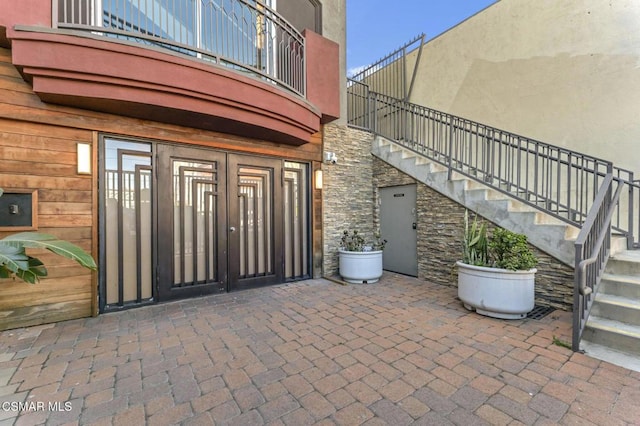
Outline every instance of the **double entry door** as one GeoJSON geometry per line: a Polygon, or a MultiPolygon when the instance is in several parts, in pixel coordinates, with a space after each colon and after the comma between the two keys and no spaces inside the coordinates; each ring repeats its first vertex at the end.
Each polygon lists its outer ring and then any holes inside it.
{"type": "Polygon", "coordinates": [[[102,201],[104,214],[102,246],[101,311],[132,305],[237,290],[280,283],[287,278],[303,277],[308,273],[306,223],[304,164],[298,164],[298,171],[282,160],[162,144],[145,144],[105,138],[104,148],[102,201]]]}

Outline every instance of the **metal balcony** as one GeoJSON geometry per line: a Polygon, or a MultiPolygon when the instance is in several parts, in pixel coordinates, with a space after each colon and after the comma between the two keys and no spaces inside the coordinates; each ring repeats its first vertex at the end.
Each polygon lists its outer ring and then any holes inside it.
{"type": "Polygon", "coordinates": [[[164,49],[227,67],[241,73],[246,73],[278,85],[304,97],[306,92],[305,69],[305,41],[302,35],[270,6],[271,0],[265,2],[246,0],[53,0],[53,21],[58,28],[85,31],[96,35],[143,44],[152,47],[164,49]]]}

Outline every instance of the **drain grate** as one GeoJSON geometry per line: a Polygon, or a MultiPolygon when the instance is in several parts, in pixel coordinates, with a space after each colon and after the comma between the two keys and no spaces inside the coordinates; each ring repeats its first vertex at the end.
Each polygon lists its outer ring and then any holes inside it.
{"type": "Polygon", "coordinates": [[[555,310],[555,308],[546,306],[542,306],[536,305],[532,311],[527,314],[527,318],[533,319],[535,320],[539,320],[547,316],[547,315],[555,310]]]}

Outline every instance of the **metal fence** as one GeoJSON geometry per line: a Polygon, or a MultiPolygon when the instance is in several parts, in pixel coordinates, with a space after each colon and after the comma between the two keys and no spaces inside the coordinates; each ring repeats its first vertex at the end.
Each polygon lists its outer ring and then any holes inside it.
{"type": "Polygon", "coordinates": [[[127,40],[162,48],[222,65],[243,72],[247,72],[282,86],[301,96],[305,96],[305,41],[301,34],[274,10],[262,2],[246,0],[53,0],[54,22],[61,28],[89,31],[95,34],[127,40]]]}
{"type": "Polygon", "coordinates": [[[420,59],[425,38],[425,34],[421,34],[398,49],[371,65],[364,68],[350,77],[351,81],[365,84],[370,87],[372,91],[396,98],[400,99],[409,100],[420,59]],[[415,49],[419,49],[417,53],[411,74],[409,76],[410,65],[407,60],[407,54],[415,49]]]}
{"type": "Polygon", "coordinates": [[[369,105],[371,99],[369,95],[369,86],[365,84],[352,79],[347,79],[347,104],[348,122],[350,126],[366,130],[372,130],[371,125],[371,109],[369,105]]]}

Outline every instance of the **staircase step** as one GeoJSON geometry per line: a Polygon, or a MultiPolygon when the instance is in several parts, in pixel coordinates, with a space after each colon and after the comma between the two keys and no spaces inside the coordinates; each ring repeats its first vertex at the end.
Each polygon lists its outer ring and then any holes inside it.
{"type": "Polygon", "coordinates": [[[450,178],[446,167],[432,161],[425,161],[422,155],[402,147],[396,143],[377,136],[372,145],[372,154],[437,191],[483,216],[489,218],[498,225],[510,230],[527,235],[531,243],[568,265],[572,266],[575,259],[573,242],[578,234],[578,230],[557,219],[546,214],[500,191],[493,189],[458,172],[453,172],[450,178]]]}
{"type": "Polygon", "coordinates": [[[640,250],[630,251],[632,250],[627,250],[610,257],[605,271],[611,274],[631,276],[640,276],[640,250]]]}
{"type": "Polygon", "coordinates": [[[418,165],[427,165],[427,164],[433,167],[435,164],[429,159],[425,157],[421,156],[416,156],[415,159],[415,164],[418,165]]]}
{"type": "Polygon", "coordinates": [[[624,297],[607,294],[598,293],[591,310],[591,314],[599,317],[614,320],[640,327],[640,301],[624,297]]]}
{"type": "Polygon", "coordinates": [[[599,317],[591,314],[583,333],[583,340],[608,347],[612,349],[630,353],[640,357],[640,326],[636,326],[618,321],[599,317]]]}
{"type": "Polygon", "coordinates": [[[604,273],[598,291],[598,293],[630,298],[640,300],[640,276],[620,275],[608,273],[604,273]]]}
{"type": "Polygon", "coordinates": [[[605,346],[586,341],[582,341],[580,345],[581,349],[589,356],[627,369],[640,372],[640,356],[631,353],[613,350],[605,346]]]}
{"type": "Polygon", "coordinates": [[[611,255],[614,256],[618,254],[627,250],[627,238],[623,236],[617,235],[612,235],[611,242],[611,255]]]}
{"type": "Polygon", "coordinates": [[[519,200],[515,199],[510,199],[509,202],[509,211],[518,212],[538,212],[538,210],[531,206],[519,200]]]}

